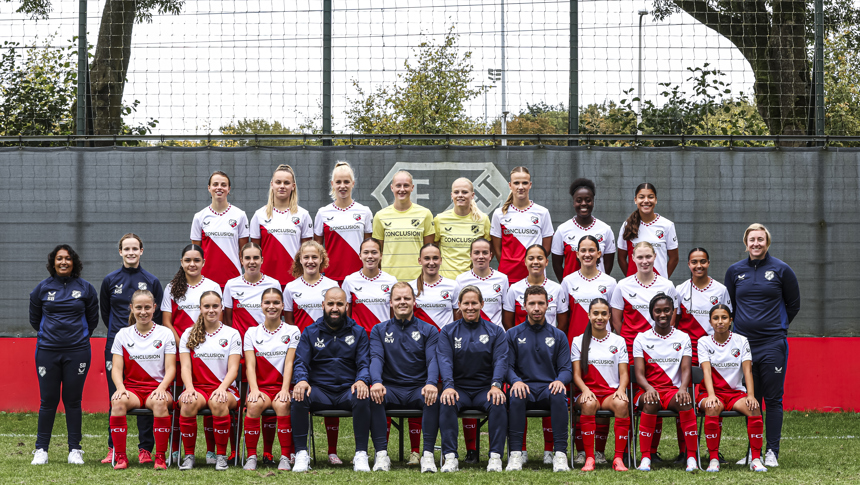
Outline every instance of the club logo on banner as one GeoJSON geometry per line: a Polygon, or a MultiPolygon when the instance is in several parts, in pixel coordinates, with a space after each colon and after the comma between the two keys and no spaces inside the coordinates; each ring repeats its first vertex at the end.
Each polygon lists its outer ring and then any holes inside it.
{"type": "MultiPolygon", "coordinates": [[[[451,185],[456,178],[465,177],[473,182],[475,193],[475,201],[479,209],[486,214],[491,214],[493,210],[503,202],[509,192],[507,180],[492,163],[439,162],[434,163],[398,162],[393,165],[371,194],[383,209],[393,203],[393,197],[389,189],[394,174],[401,170],[407,170],[412,174],[415,187],[411,195],[412,201],[424,206],[435,215],[453,207],[453,203],[449,197],[451,185]]],[[[473,230],[479,232],[480,228],[476,226],[473,230]]]]}

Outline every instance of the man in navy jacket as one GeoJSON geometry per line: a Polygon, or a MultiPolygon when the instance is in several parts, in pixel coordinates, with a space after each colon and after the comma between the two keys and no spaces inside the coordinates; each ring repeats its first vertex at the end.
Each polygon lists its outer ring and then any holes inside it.
{"type": "Polygon", "coordinates": [[[370,334],[371,416],[372,437],[376,451],[376,458],[373,470],[389,471],[391,461],[387,455],[386,409],[417,409],[423,411],[424,448],[421,464],[421,472],[436,472],[434,450],[438,427],[438,387],[437,344],[439,333],[435,326],[414,317],[415,296],[412,287],[407,282],[398,282],[392,286],[390,304],[395,318],[373,326],[370,334]]]}
{"type": "Polygon", "coordinates": [[[453,472],[458,470],[457,446],[458,436],[458,413],[464,409],[476,409],[487,413],[489,417],[490,460],[487,471],[502,471],[501,454],[504,448],[507,429],[507,414],[502,386],[507,372],[507,344],[503,328],[480,318],[484,300],[478,287],[468,285],[461,290],[458,299],[463,318],[443,327],[437,345],[438,363],[444,389],[441,396],[440,423],[444,461],[441,472],[453,472]]]}
{"type": "Polygon", "coordinates": [[[354,471],[369,471],[367,451],[370,422],[370,405],[368,384],[370,380],[369,367],[369,346],[367,332],[346,315],[346,294],[339,288],[335,287],[326,291],[323,306],[324,315],[303,332],[296,351],[292,411],[293,436],[297,454],[293,472],[303,472],[309,469],[310,458],[307,451],[308,418],[310,411],[333,410],[352,411],[355,443],[354,471]]]}
{"type": "Polygon", "coordinates": [[[523,299],[528,321],[511,328],[506,334],[508,349],[508,363],[507,380],[512,386],[509,393],[510,453],[507,471],[522,470],[522,451],[527,409],[550,410],[554,441],[553,471],[569,471],[566,457],[568,412],[565,385],[573,379],[567,337],[564,332],[546,322],[545,315],[548,305],[548,294],[542,286],[530,286],[524,293],[523,299]]]}

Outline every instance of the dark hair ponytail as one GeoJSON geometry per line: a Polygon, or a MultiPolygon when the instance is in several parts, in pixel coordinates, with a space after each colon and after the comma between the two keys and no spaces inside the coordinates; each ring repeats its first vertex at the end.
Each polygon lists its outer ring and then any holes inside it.
{"type": "MultiPolygon", "coordinates": [[[[589,369],[588,362],[588,356],[593,332],[591,323],[589,318],[589,322],[584,332],[582,341],[580,357],[580,363],[581,375],[583,376],[587,375],[589,369]]],[[[589,305],[589,316],[593,306],[597,304],[605,304],[609,309],[609,304],[607,300],[603,298],[594,298],[589,305]]]]}
{"type": "MultiPolygon", "coordinates": [[[[641,216],[637,207],[626,220],[625,229],[623,233],[623,238],[628,241],[638,237],[639,230],[639,226],[641,222],[641,216]]],[[[655,186],[646,182],[637,186],[634,193],[634,198],[641,191],[647,189],[653,191],[655,196],[657,195],[657,190],[655,186]]]]}
{"type": "MultiPolygon", "coordinates": [[[[186,294],[188,287],[187,277],[184,270],[181,265],[179,271],[175,274],[170,283],[171,289],[171,295],[174,301],[179,302],[186,294]]],[[[185,254],[191,251],[196,251],[200,253],[201,257],[205,259],[204,251],[201,247],[194,244],[189,244],[181,251],[181,258],[185,256],[185,254]]]]}

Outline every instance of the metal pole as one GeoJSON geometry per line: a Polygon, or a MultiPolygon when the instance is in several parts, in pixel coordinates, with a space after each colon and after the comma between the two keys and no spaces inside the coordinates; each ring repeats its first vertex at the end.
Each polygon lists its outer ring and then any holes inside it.
{"type": "MultiPolygon", "coordinates": [[[[501,99],[503,116],[502,121],[502,134],[507,134],[506,125],[506,115],[507,111],[506,106],[506,84],[505,49],[505,15],[504,0],[501,0],[501,99]]],[[[501,146],[507,146],[507,140],[503,139],[501,142],[501,146]]]]}
{"type": "Polygon", "coordinates": [[[642,47],[643,43],[642,32],[642,27],[643,17],[648,14],[648,10],[639,10],[638,13],[639,17],[638,38],[638,80],[637,95],[638,99],[637,104],[637,134],[641,136],[642,132],[639,127],[642,121],[642,103],[643,93],[642,70],[642,47]]]}
{"type": "MultiPolygon", "coordinates": [[[[332,0],[323,0],[323,62],[322,109],[322,134],[332,134],[331,117],[331,99],[332,41],[331,37],[332,17],[332,0]]],[[[322,145],[332,145],[330,140],[324,140],[322,145]]]]}
{"type": "Polygon", "coordinates": [[[814,11],[815,40],[814,53],[814,73],[813,77],[815,98],[815,135],[820,136],[825,136],[825,114],[824,91],[824,79],[823,75],[824,67],[823,55],[824,17],[823,0],[815,0],[814,11]]]}
{"type": "Polygon", "coordinates": [[[486,86],[481,86],[484,90],[484,106],[485,132],[488,125],[488,116],[487,99],[487,95],[488,87],[486,86]]]}
{"type": "MultiPolygon", "coordinates": [[[[79,7],[78,63],[77,82],[77,101],[76,124],[76,135],[86,135],[86,93],[88,65],[87,46],[87,0],[79,0],[79,7]]],[[[84,147],[84,142],[80,141],[76,145],[84,147]]]]}
{"type": "MultiPolygon", "coordinates": [[[[571,0],[570,5],[570,37],[569,41],[570,45],[569,88],[569,120],[568,134],[579,134],[578,97],[579,99],[578,84],[578,0],[571,0]]],[[[567,145],[572,146],[579,144],[575,141],[569,140],[567,145]]]]}

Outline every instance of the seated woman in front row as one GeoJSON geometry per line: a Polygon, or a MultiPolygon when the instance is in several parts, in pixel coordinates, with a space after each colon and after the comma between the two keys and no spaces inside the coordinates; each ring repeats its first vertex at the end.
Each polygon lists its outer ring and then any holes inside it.
{"type": "Polygon", "coordinates": [[[673,299],[667,295],[659,293],[650,300],[649,311],[654,323],[654,327],[637,335],[633,344],[633,352],[636,381],[640,388],[634,398],[634,404],[641,409],[641,421],[639,430],[642,459],[638,469],[642,471],[651,471],[651,445],[655,430],[657,418],[656,414],[661,410],[670,410],[679,413],[687,450],[686,471],[690,472],[698,470],[696,452],[698,444],[697,425],[692,398],[687,390],[691,380],[691,366],[692,350],[690,337],[685,333],[672,327],[673,316],[676,312],[673,299]]]}
{"type": "Polygon", "coordinates": [[[726,304],[719,304],[712,307],[709,313],[710,324],[714,329],[713,335],[698,340],[698,354],[704,377],[703,382],[704,388],[700,390],[697,400],[698,405],[705,416],[704,429],[710,460],[707,472],[720,472],[719,449],[721,433],[720,413],[725,410],[732,410],[747,416],[747,428],[751,453],[750,469],[757,472],[767,472],[761,460],[763,421],[759,404],[754,396],[752,372],[752,358],[749,344],[746,338],[731,331],[732,320],[731,311],[726,304]]]}

